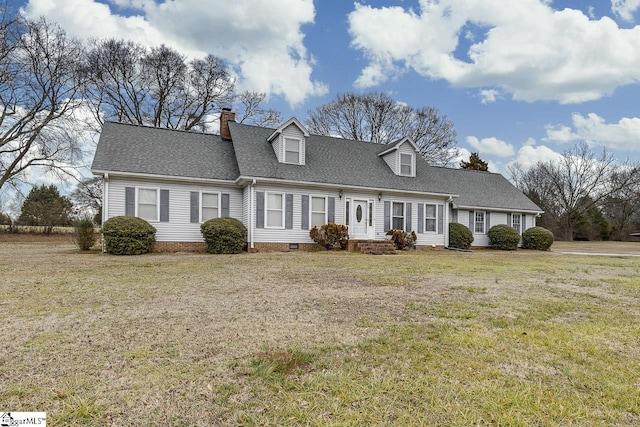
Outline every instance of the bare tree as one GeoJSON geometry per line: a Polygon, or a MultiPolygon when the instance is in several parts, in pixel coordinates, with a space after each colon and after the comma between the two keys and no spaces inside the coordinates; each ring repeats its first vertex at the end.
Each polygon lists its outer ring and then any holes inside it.
{"type": "Polygon", "coordinates": [[[236,110],[240,113],[236,117],[237,122],[242,123],[253,124],[259,126],[275,126],[283,122],[281,113],[273,109],[266,109],[261,106],[266,97],[265,93],[250,91],[246,91],[241,93],[237,97],[237,102],[240,106],[240,108],[236,110]]]}
{"type": "Polygon", "coordinates": [[[175,129],[206,131],[217,118],[215,113],[232,102],[234,82],[223,61],[211,55],[204,58],[187,61],[184,56],[166,46],[162,46],[149,49],[133,42],[117,39],[92,41],[87,52],[83,69],[88,81],[85,89],[87,99],[99,124],[108,120],[175,129]]]}
{"type": "Polygon", "coordinates": [[[385,144],[392,143],[404,137],[410,137],[420,149],[420,153],[430,164],[443,166],[449,165],[458,154],[456,146],[456,134],[452,122],[432,107],[415,108],[396,101],[384,93],[371,93],[360,95],[347,93],[337,95],[333,101],[309,112],[306,124],[311,132],[323,135],[330,135],[357,140],[385,144]]]}
{"type": "Polygon", "coordinates": [[[76,187],[70,194],[70,198],[74,205],[79,216],[85,216],[90,213],[93,216],[101,211],[102,203],[102,177],[91,177],[79,181],[76,187]]]}
{"type": "Polygon", "coordinates": [[[640,231],[640,180],[636,175],[636,179],[628,176],[634,173],[634,168],[619,168],[612,178],[616,182],[628,182],[629,184],[620,188],[617,192],[614,192],[606,197],[603,202],[603,210],[612,227],[612,237],[618,240],[628,240],[630,233],[640,231]]]}
{"type": "Polygon", "coordinates": [[[559,160],[540,162],[525,172],[516,167],[511,169],[511,175],[517,186],[545,211],[545,215],[557,228],[562,233],[565,240],[573,240],[575,221],[594,207],[601,208],[606,198],[621,191],[636,182],[640,172],[638,166],[632,167],[625,164],[617,165],[613,156],[604,149],[598,156],[586,143],[581,143],[566,151],[559,160]],[[627,173],[619,174],[621,168],[626,169],[627,173]]]}
{"type": "Polygon", "coordinates": [[[81,106],[80,93],[81,82],[78,77],[76,58],[80,57],[82,46],[77,40],[68,38],[62,29],[42,19],[33,21],[4,13],[0,23],[0,189],[6,185],[17,185],[23,180],[26,172],[36,167],[64,175],[70,173],[69,167],[82,156],[81,143],[73,134],[73,111],[81,106]]]}

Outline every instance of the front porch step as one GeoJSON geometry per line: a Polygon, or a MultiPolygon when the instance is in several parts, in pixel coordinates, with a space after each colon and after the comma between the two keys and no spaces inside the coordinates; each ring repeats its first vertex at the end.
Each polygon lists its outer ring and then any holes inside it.
{"type": "Polygon", "coordinates": [[[389,255],[396,254],[395,246],[393,242],[388,240],[382,241],[361,241],[356,244],[356,250],[357,250],[364,254],[383,255],[389,255]]]}

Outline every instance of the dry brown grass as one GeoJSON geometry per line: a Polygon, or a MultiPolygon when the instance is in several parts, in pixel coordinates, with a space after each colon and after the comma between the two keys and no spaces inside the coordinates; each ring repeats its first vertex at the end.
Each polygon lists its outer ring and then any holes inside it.
{"type": "Polygon", "coordinates": [[[593,258],[526,251],[457,253],[447,251],[417,252],[381,257],[335,252],[222,255],[168,254],[128,257],[76,252],[73,245],[1,241],[0,246],[0,332],[3,342],[0,354],[0,409],[47,412],[51,425],[298,425],[425,424],[533,424],[538,410],[542,424],[633,424],[640,421],[640,338],[635,326],[640,318],[640,266],[636,258],[593,258]],[[597,400],[583,389],[582,368],[600,374],[600,380],[618,382],[618,388],[597,387],[597,400]],[[508,400],[501,391],[513,391],[508,400]]]}

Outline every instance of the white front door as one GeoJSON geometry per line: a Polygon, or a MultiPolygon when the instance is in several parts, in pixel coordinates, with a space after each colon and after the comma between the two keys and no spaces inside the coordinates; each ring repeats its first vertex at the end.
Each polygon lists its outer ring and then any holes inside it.
{"type": "Polygon", "coordinates": [[[351,234],[356,238],[368,238],[368,212],[369,212],[367,200],[354,200],[352,209],[353,209],[352,215],[351,234]]]}

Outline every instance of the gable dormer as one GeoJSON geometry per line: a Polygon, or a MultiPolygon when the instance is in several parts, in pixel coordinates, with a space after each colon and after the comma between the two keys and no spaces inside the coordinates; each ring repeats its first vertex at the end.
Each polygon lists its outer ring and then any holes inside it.
{"type": "Polygon", "coordinates": [[[309,132],[294,116],[276,129],[267,139],[271,144],[274,151],[279,162],[288,164],[305,165],[305,148],[306,138],[309,137],[309,132]]]}
{"type": "Polygon", "coordinates": [[[400,176],[415,177],[416,175],[416,163],[419,150],[415,143],[410,138],[406,137],[392,144],[390,148],[380,153],[379,156],[383,158],[387,164],[396,175],[400,176]]]}

